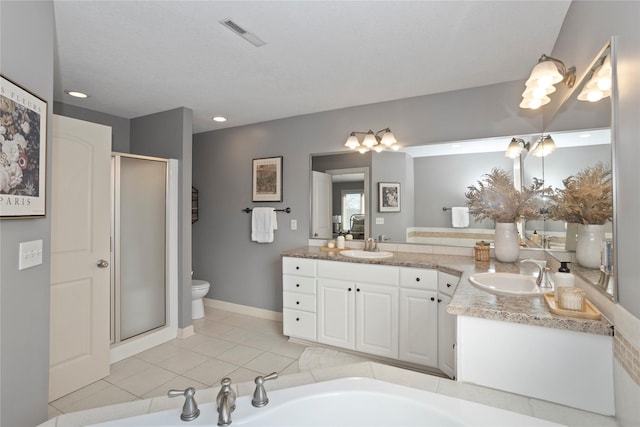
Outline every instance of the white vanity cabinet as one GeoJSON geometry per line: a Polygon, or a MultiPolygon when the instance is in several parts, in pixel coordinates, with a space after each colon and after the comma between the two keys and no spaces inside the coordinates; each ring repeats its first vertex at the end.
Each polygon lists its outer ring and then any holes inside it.
{"type": "Polygon", "coordinates": [[[316,314],[316,260],[284,257],[283,263],[283,333],[288,336],[314,341],[316,340],[317,323],[316,314]]]}
{"type": "Polygon", "coordinates": [[[390,358],[398,358],[398,267],[326,261],[318,261],[318,329],[317,342],[390,358]]]}
{"type": "Polygon", "coordinates": [[[438,368],[451,377],[455,376],[455,316],[446,313],[446,307],[458,282],[458,277],[432,269],[288,257],[283,257],[283,326],[284,334],[292,337],[401,361],[409,364],[438,368]]]}
{"type": "Polygon", "coordinates": [[[438,272],[434,270],[413,268],[400,268],[399,328],[399,359],[405,361],[433,367],[438,366],[438,331],[438,272]]]}
{"type": "Polygon", "coordinates": [[[457,316],[447,313],[446,310],[461,277],[442,272],[438,272],[438,305],[437,312],[439,333],[438,334],[438,368],[451,378],[455,378],[456,370],[456,320],[457,316]]]}

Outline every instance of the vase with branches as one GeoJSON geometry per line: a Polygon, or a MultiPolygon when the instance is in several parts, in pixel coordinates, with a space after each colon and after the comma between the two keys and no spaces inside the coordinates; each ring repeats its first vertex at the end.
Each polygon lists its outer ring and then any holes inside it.
{"type": "Polygon", "coordinates": [[[476,185],[468,186],[465,194],[470,213],[478,221],[489,219],[496,222],[496,235],[494,243],[496,258],[501,261],[508,262],[516,261],[519,256],[519,241],[516,227],[516,223],[523,219],[541,219],[543,203],[541,196],[551,189],[543,187],[543,181],[535,178],[532,184],[527,187],[523,186],[519,191],[515,186],[511,174],[500,168],[493,168],[490,173],[483,175],[476,185]]]}
{"type": "Polygon", "coordinates": [[[576,251],[576,257],[580,265],[590,268],[598,268],[600,264],[600,246],[604,236],[604,225],[613,219],[613,197],[612,174],[611,168],[600,161],[594,165],[585,168],[576,174],[563,179],[564,188],[557,188],[550,194],[549,218],[573,224],[578,224],[576,251]]]}

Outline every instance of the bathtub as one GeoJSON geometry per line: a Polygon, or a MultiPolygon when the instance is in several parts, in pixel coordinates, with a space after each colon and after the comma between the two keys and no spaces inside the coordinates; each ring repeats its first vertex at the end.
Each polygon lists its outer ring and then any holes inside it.
{"type": "MultiPolygon", "coordinates": [[[[559,424],[496,408],[447,396],[388,383],[368,378],[345,378],[268,392],[270,403],[265,408],[254,408],[250,402],[251,396],[239,397],[236,403],[237,408],[232,414],[232,426],[329,426],[333,427],[382,426],[428,426],[447,427],[468,426],[551,427],[559,424]]],[[[148,426],[165,427],[217,426],[217,414],[215,403],[199,404],[200,416],[192,422],[181,422],[179,409],[153,413],[94,425],[102,427],[143,427],[148,426]]]]}

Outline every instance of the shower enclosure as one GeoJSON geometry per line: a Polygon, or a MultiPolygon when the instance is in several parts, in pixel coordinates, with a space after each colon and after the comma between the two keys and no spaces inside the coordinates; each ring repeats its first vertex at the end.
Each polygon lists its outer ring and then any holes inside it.
{"type": "Polygon", "coordinates": [[[168,307],[167,276],[167,242],[168,194],[168,159],[113,153],[112,160],[111,290],[111,343],[117,344],[163,327],[167,324],[168,307]]]}

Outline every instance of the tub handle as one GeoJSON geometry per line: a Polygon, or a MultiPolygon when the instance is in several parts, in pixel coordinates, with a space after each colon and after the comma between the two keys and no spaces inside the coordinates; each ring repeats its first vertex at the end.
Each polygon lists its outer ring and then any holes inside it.
{"type": "Polygon", "coordinates": [[[266,406],[269,402],[268,396],[264,387],[264,382],[270,380],[275,379],[279,376],[275,371],[270,374],[265,376],[259,376],[255,378],[255,382],[256,386],[253,396],[252,402],[251,402],[253,406],[258,408],[266,406]]]}
{"type": "Polygon", "coordinates": [[[184,390],[169,390],[167,395],[171,398],[180,396],[184,396],[186,398],[183,407],[181,417],[180,417],[182,421],[193,421],[199,416],[200,412],[198,408],[197,403],[194,398],[196,391],[192,386],[184,390]]]}

